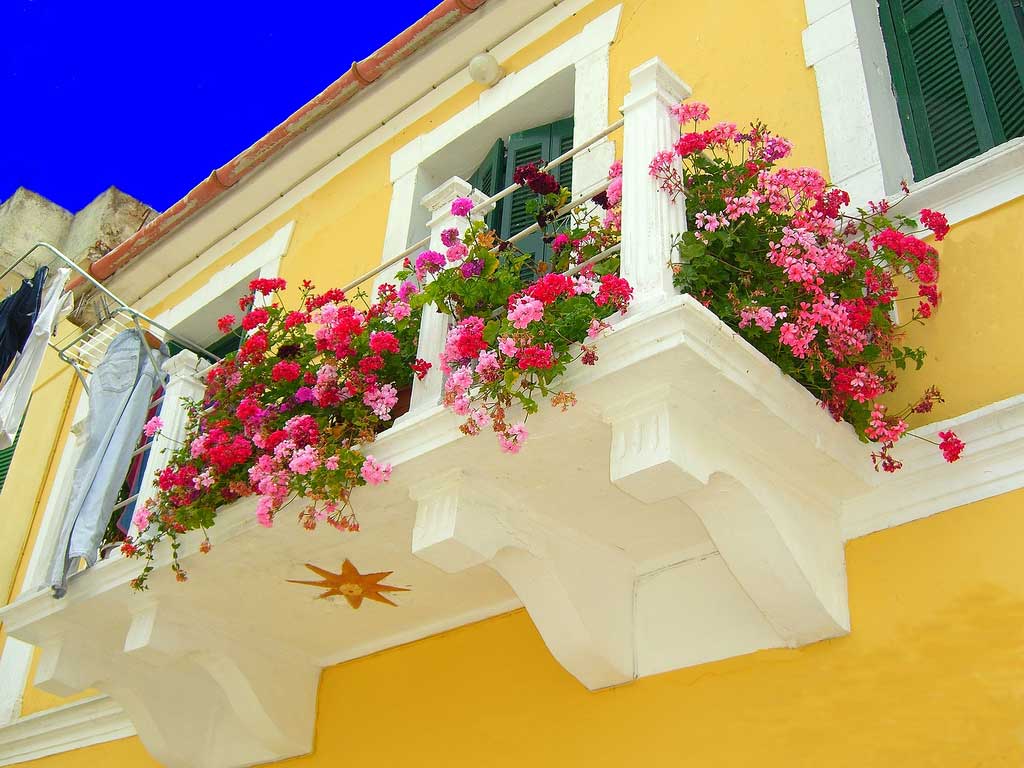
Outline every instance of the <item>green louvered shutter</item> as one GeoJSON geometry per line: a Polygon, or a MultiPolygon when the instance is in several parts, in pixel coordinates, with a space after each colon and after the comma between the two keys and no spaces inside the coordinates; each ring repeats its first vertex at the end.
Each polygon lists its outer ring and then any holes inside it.
{"type": "MultiPolygon", "coordinates": [[[[568,118],[551,124],[552,138],[552,157],[546,159],[551,160],[571,150],[573,146],[573,138],[574,122],[572,118],[568,118]]],[[[572,171],[573,161],[570,159],[559,165],[555,171],[555,175],[559,180],[560,185],[571,190],[572,186],[572,171]]]]}
{"type": "Polygon", "coordinates": [[[21,430],[20,425],[12,444],[9,448],[0,449],[0,490],[2,490],[5,481],[7,477],[12,460],[20,438],[21,430]]]}
{"type": "MultiPolygon", "coordinates": [[[[239,349],[242,341],[245,337],[245,331],[239,326],[210,344],[206,349],[210,353],[222,358],[228,354],[235,352],[239,349]]],[[[185,349],[182,345],[172,340],[167,343],[170,356],[174,356],[185,349]]]]}
{"type": "MultiPolygon", "coordinates": [[[[505,142],[499,139],[489,151],[482,164],[470,177],[468,181],[476,189],[490,197],[499,192],[505,177],[505,142]]],[[[489,227],[496,230],[501,226],[501,212],[504,201],[497,201],[495,209],[486,216],[486,222],[489,227]]]]}
{"type": "MultiPolygon", "coordinates": [[[[505,186],[512,185],[515,168],[533,162],[548,162],[572,147],[573,118],[569,118],[511,135],[508,141],[505,181],[505,186]]],[[[536,219],[526,211],[526,202],[537,197],[530,189],[523,188],[514,192],[502,214],[501,236],[507,238],[534,224],[536,219]]],[[[517,242],[517,247],[524,252],[533,254],[536,262],[547,260],[549,249],[543,241],[542,235],[538,232],[517,242]]],[[[559,166],[554,172],[560,184],[571,188],[571,161],[559,166]]]]}
{"type": "Polygon", "coordinates": [[[924,178],[966,160],[1024,132],[1024,36],[1021,31],[1020,9],[1010,5],[1017,0],[880,0],[880,17],[906,140],[917,180],[924,178]]]}
{"type": "Polygon", "coordinates": [[[1019,0],[1016,5],[1005,0],[958,0],[965,22],[968,38],[977,54],[976,66],[984,72],[984,76],[980,78],[987,101],[992,105],[989,111],[997,144],[1024,134],[1024,34],[1022,28],[1024,13],[1019,0]]]}

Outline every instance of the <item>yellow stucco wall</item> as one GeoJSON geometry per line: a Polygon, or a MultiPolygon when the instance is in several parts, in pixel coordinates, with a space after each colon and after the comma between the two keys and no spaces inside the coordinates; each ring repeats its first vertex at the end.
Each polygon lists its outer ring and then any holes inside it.
{"type": "MultiPolygon", "coordinates": [[[[1022,589],[1017,555],[1024,495],[1019,492],[850,543],[848,560],[854,631],[850,637],[797,650],[765,652],[646,679],[611,691],[587,693],[551,658],[525,613],[519,612],[328,670],[322,679],[315,755],[288,763],[329,766],[345,761],[368,765],[625,765],[648,759],[650,764],[766,765],[1017,765],[1024,756],[1024,728],[1014,720],[1024,676],[1014,654],[1021,641],[1022,589]]],[[[654,55],[662,57],[712,108],[714,118],[744,123],[758,117],[795,142],[794,163],[827,168],[814,73],[804,65],[800,34],[806,25],[802,0],[765,0],[755,13],[725,12],[717,0],[624,0],[618,37],[611,49],[611,119],[628,91],[628,70],[654,55]]],[[[1024,235],[1016,225],[1024,211],[1022,200],[962,223],[942,245],[944,305],[928,328],[910,333],[932,353],[924,371],[906,376],[908,391],[939,383],[948,400],[931,418],[945,418],[1018,393],[1024,380],[1024,356],[1009,354],[1019,313],[1014,294],[1024,280],[1024,235]]],[[[380,261],[390,198],[390,154],[470,104],[481,91],[474,85],[378,148],[235,248],[149,312],[154,314],[177,304],[218,271],[251,251],[289,220],[297,223],[281,274],[294,283],[308,277],[322,288],[342,284],[380,261]]],[[[68,426],[70,380],[64,371],[33,402],[29,424],[46,436],[20,448],[14,463],[19,481],[0,496],[0,596],[17,586],[25,549],[54,468],[53,442],[68,426]]],[[[134,738],[37,761],[39,766],[155,765],[134,738]]],[[[574,34],[617,0],[599,0],[503,64],[515,72],[574,34]]],[[[31,688],[25,696],[25,714],[53,706],[62,701],[31,688]]]]}
{"type": "Polygon", "coordinates": [[[920,372],[909,372],[900,379],[909,395],[935,383],[947,399],[927,418],[927,422],[948,418],[1024,392],[1024,354],[1018,353],[1022,312],[1019,293],[1024,283],[1024,230],[1018,225],[1024,215],[1024,197],[1019,199],[956,225],[939,247],[941,255],[940,287],[943,297],[939,309],[925,326],[915,326],[908,331],[908,344],[925,346],[929,357],[920,372]]]}
{"type": "MultiPolygon", "coordinates": [[[[588,692],[553,660],[526,614],[521,611],[328,669],[321,680],[315,754],[279,764],[315,768],[342,765],[436,768],[460,766],[609,766],[789,766],[950,768],[1020,766],[1024,760],[1024,677],[1024,586],[1020,566],[1020,543],[1024,538],[1024,490],[850,542],[847,554],[853,632],[849,636],[797,649],[767,651],[648,678],[597,693],[588,692]]],[[[33,762],[42,768],[108,765],[141,768],[157,765],[133,738],[33,762]]]]}
{"type": "Polygon", "coordinates": [[[24,554],[31,551],[29,540],[33,522],[32,510],[46,502],[50,484],[64,441],[63,437],[71,427],[70,420],[77,398],[77,380],[71,369],[57,359],[55,354],[48,354],[39,372],[26,415],[22,438],[15,452],[6,482],[0,494],[0,596],[7,602],[18,581],[19,567],[27,564],[24,554]]]}

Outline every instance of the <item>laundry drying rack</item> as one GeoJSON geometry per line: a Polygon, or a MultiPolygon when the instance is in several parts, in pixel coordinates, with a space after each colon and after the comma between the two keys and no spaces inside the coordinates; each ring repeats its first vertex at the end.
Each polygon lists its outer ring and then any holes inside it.
{"type": "MultiPolygon", "coordinates": [[[[111,341],[123,331],[136,331],[149,352],[150,361],[162,377],[158,361],[147,341],[146,334],[151,333],[165,341],[171,341],[212,362],[220,361],[219,357],[127,304],[99,282],[88,272],[51,244],[40,241],[12,263],[0,276],[0,282],[11,273],[24,277],[17,269],[34,252],[41,249],[49,251],[52,257],[47,266],[51,269],[61,266],[67,267],[93,287],[96,293],[91,298],[96,314],[96,320],[80,331],[73,331],[59,340],[50,339],[49,346],[57,351],[59,358],[71,366],[88,392],[87,374],[91,374],[104,356],[111,341]]],[[[42,264],[32,263],[33,270],[42,264]]]]}

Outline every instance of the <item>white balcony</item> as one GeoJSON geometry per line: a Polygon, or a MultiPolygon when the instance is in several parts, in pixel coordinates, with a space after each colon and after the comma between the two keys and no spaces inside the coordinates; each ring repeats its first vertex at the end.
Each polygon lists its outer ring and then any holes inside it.
{"type": "MultiPolygon", "coordinates": [[[[674,130],[665,106],[687,92],[656,60],[634,70],[625,116],[625,161],[622,269],[637,291],[635,306],[599,344],[598,366],[573,370],[564,388],[576,391],[580,405],[564,414],[548,408],[530,419],[530,441],[519,456],[501,454],[492,438],[461,436],[457,418],[437,405],[439,383],[428,378],[413,395],[414,410],[381,436],[371,452],[396,467],[389,484],[353,493],[362,532],[345,535],[325,526],[309,533],[282,513],[271,531],[257,526],[251,499],[221,509],[208,556],[197,552],[201,536],[186,537],[181,552],[191,580],[176,584],[163,551],[146,594],[128,588],[141,563],[116,556],[73,578],[66,598],[57,602],[42,588],[0,611],[8,635],[43,648],[35,684],[59,695],[96,687],[124,708],[149,751],[168,766],[242,766],[305,753],[312,750],[318,676],[322,668],[524,605],[556,660],[591,690],[626,683],[636,678],[771,647],[804,645],[849,631],[840,507],[870,491],[876,480],[865,450],[848,426],[835,423],[810,395],[690,297],[674,295],[666,267],[669,240],[685,221],[646,177],[647,162],[674,130]],[[394,571],[384,582],[410,590],[389,594],[398,607],[367,601],[355,611],[340,597],[320,601],[318,590],[286,581],[310,578],[305,562],[336,571],[346,558],[364,572],[394,571]]],[[[424,350],[443,336],[443,323],[421,337],[424,350]]],[[[196,385],[186,365],[175,373],[183,387],[196,385]]]]}

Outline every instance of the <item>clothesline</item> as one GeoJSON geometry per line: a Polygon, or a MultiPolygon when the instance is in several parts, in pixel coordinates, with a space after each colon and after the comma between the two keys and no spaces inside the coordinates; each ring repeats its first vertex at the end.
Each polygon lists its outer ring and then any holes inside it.
{"type": "Polygon", "coordinates": [[[88,390],[88,377],[102,358],[108,346],[119,333],[129,329],[135,329],[143,340],[148,332],[166,341],[172,341],[206,359],[218,361],[219,357],[127,304],[84,269],[52,245],[45,242],[38,242],[10,265],[0,276],[0,282],[39,249],[48,251],[51,255],[51,266],[58,264],[71,270],[84,280],[98,300],[97,319],[91,325],[56,342],[51,339],[48,344],[58,352],[60,359],[72,366],[84,387],[88,390]]]}

